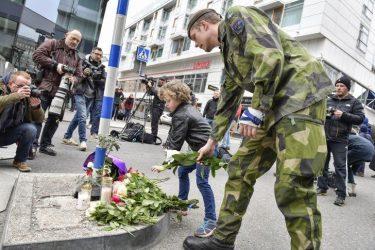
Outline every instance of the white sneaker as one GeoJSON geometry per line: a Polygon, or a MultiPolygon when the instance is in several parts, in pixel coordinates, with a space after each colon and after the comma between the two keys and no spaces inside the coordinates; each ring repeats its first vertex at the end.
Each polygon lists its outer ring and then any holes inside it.
{"type": "Polygon", "coordinates": [[[87,146],[86,141],[82,141],[79,146],[79,150],[84,151],[88,150],[87,149],[87,146]]]}
{"type": "Polygon", "coordinates": [[[71,138],[67,139],[68,138],[63,138],[62,143],[67,145],[78,146],[79,144],[71,138]]]}

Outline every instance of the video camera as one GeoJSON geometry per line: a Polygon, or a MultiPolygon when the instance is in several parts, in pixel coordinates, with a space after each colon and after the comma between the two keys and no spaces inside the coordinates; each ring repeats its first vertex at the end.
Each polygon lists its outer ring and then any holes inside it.
{"type": "Polygon", "coordinates": [[[156,82],[156,79],[155,79],[151,77],[147,77],[147,75],[142,75],[140,76],[144,79],[141,79],[141,83],[146,84],[144,85],[148,85],[148,83],[151,83],[152,86],[154,86],[156,82]]]}
{"type": "Polygon", "coordinates": [[[334,115],[334,114],[337,109],[333,107],[328,107],[327,110],[327,117],[335,116],[334,115]]]}

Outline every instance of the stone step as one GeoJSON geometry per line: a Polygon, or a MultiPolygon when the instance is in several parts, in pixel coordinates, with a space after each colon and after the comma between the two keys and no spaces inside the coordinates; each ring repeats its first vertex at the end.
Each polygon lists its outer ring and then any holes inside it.
{"type": "Polygon", "coordinates": [[[79,177],[77,174],[36,174],[28,173],[19,175],[10,206],[8,208],[8,216],[4,231],[2,248],[5,250],[26,249],[86,249],[90,250],[101,249],[150,249],[167,236],[170,223],[169,215],[163,215],[155,225],[151,225],[130,227],[126,230],[122,229],[110,231],[105,231],[93,222],[88,220],[85,216],[85,211],[76,210],[76,201],[73,197],[79,177]]]}

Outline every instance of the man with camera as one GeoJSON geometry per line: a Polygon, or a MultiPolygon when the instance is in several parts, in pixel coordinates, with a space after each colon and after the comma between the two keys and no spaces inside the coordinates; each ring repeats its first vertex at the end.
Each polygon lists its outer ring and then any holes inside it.
{"type": "MultiPolygon", "coordinates": [[[[155,86],[153,86],[152,82],[149,81],[147,84],[147,90],[149,94],[153,96],[153,100],[151,108],[151,133],[154,137],[156,141],[156,139],[158,134],[158,128],[159,120],[164,110],[165,106],[165,102],[159,98],[158,93],[158,91],[155,86]]],[[[162,87],[167,81],[167,79],[164,75],[163,77],[159,78],[158,85],[157,83],[158,88],[162,87]]]]}
{"type": "MultiPolygon", "coordinates": [[[[42,77],[41,82],[38,87],[42,91],[41,100],[41,105],[44,110],[51,106],[50,111],[41,136],[40,147],[39,152],[49,155],[54,156],[57,154],[52,145],[52,138],[58,127],[58,123],[62,118],[65,106],[66,94],[68,92],[72,85],[79,83],[82,76],[82,69],[81,60],[78,54],[77,48],[82,38],[81,32],[77,30],[73,30],[65,34],[65,38],[59,40],[51,39],[44,42],[37,48],[33,54],[33,60],[40,68],[42,72],[42,77]]],[[[41,130],[41,123],[38,127],[38,138],[41,130]]]]}
{"type": "Polygon", "coordinates": [[[335,179],[337,197],[333,204],[340,206],[344,205],[346,194],[347,152],[348,142],[348,138],[352,128],[352,125],[358,125],[362,123],[364,119],[363,105],[349,93],[351,85],[351,81],[347,76],[343,76],[337,80],[335,85],[336,89],[335,94],[329,95],[327,103],[327,116],[325,124],[325,129],[328,152],[322,176],[318,178],[318,186],[317,195],[326,195],[328,187],[328,174],[330,155],[332,153],[334,160],[334,164],[336,176],[335,179]]]}
{"type": "MultiPolygon", "coordinates": [[[[68,128],[64,136],[63,141],[64,144],[72,145],[77,146],[78,144],[72,138],[74,130],[78,127],[79,139],[80,140],[79,149],[84,152],[87,148],[86,140],[87,142],[86,133],[86,121],[88,113],[96,98],[96,94],[100,95],[98,88],[104,88],[105,80],[104,82],[105,76],[104,65],[101,64],[102,52],[102,48],[95,47],[92,51],[88,58],[84,60],[82,64],[83,72],[83,77],[81,81],[73,87],[74,98],[76,105],[76,112],[74,117],[70,123],[68,128]]],[[[93,122],[96,122],[95,117],[93,117],[93,122]]],[[[100,110],[99,113],[100,116],[100,110]]]]}
{"type": "Polygon", "coordinates": [[[13,162],[13,166],[23,172],[28,172],[32,170],[30,168],[26,163],[29,151],[36,136],[37,130],[35,126],[32,122],[42,123],[44,117],[44,113],[40,104],[40,99],[36,97],[31,89],[30,90],[31,79],[30,75],[23,71],[19,71],[11,74],[8,84],[1,82],[0,85],[0,146],[6,146],[17,142],[17,148],[16,155],[13,162]]]}

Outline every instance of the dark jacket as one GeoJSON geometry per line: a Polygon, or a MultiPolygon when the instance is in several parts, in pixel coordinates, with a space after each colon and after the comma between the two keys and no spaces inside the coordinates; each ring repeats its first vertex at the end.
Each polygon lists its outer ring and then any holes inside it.
{"type": "Polygon", "coordinates": [[[29,98],[21,99],[20,94],[16,93],[11,93],[8,87],[4,83],[0,82],[0,133],[3,133],[10,129],[19,125],[25,123],[33,122],[42,123],[44,118],[44,113],[41,107],[33,109],[30,104],[29,98]]]}
{"type": "Polygon", "coordinates": [[[327,111],[327,118],[325,124],[325,131],[327,139],[333,141],[344,142],[348,142],[348,136],[351,131],[353,125],[358,125],[362,123],[364,119],[364,113],[362,104],[355,98],[350,94],[343,98],[344,99],[340,99],[335,95],[329,95],[327,102],[327,109],[337,109],[343,111],[341,118],[337,119],[331,114],[327,111]]]}
{"type": "Polygon", "coordinates": [[[124,108],[127,110],[132,110],[134,103],[134,98],[132,98],[128,97],[125,101],[124,104],[124,108]]]}
{"type": "Polygon", "coordinates": [[[208,119],[213,119],[215,114],[217,110],[218,100],[218,98],[212,98],[212,99],[208,101],[204,109],[203,116],[207,118],[208,119]]]}
{"type": "Polygon", "coordinates": [[[39,86],[38,86],[41,91],[48,92],[49,96],[53,97],[57,91],[59,85],[61,80],[62,75],[61,75],[56,71],[58,63],[59,63],[73,67],[76,69],[74,75],[76,79],[74,83],[75,84],[80,82],[82,77],[82,63],[77,50],[71,49],[65,45],[65,39],[59,40],[51,39],[44,42],[34,51],[33,56],[33,60],[40,68],[44,70],[43,78],[39,86]]]}
{"type": "Polygon", "coordinates": [[[191,104],[183,103],[177,107],[175,111],[171,113],[172,119],[172,123],[167,140],[165,144],[166,148],[180,151],[185,140],[193,151],[197,151],[207,143],[211,131],[211,127],[198,111],[191,104]]]}
{"type": "Polygon", "coordinates": [[[85,94],[86,97],[90,98],[94,98],[97,100],[102,100],[104,93],[105,81],[106,77],[105,66],[99,62],[93,61],[89,55],[82,63],[82,68],[83,72],[86,68],[90,68],[92,73],[90,76],[83,76],[83,77],[80,83],[74,85],[73,92],[76,94],[85,94]]]}
{"type": "Polygon", "coordinates": [[[374,151],[374,147],[372,143],[368,140],[358,135],[353,134],[349,134],[348,139],[348,164],[349,166],[357,163],[366,162],[371,162],[375,152],[374,151]]]}
{"type": "Polygon", "coordinates": [[[124,97],[123,92],[117,91],[116,91],[114,95],[114,105],[120,105],[120,104],[124,99],[124,97]]]}
{"type": "Polygon", "coordinates": [[[148,88],[148,90],[149,94],[153,96],[152,108],[155,109],[157,109],[164,110],[165,106],[165,102],[159,98],[157,89],[154,87],[150,87],[152,88],[148,88]]]}

